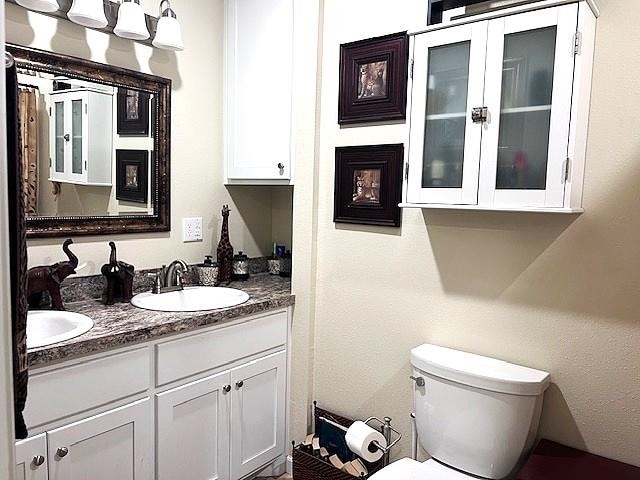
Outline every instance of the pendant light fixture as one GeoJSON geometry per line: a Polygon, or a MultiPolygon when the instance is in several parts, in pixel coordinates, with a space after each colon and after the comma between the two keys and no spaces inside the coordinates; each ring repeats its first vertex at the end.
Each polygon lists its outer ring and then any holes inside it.
{"type": "Polygon", "coordinates": [[[138,0],[123,0],[119,8],[117,22],[113,32],[120,37],[135,40],[145,40],[151,36],[147,28],[145,14],[138,0]]]}
{"type": "Polygon", "coordinates": [[[17,4],[25,8],[36,11],[46,12],[48,13],[57,11],[60,8],[58,2],[55,0],[16,0],[17,4]]]}
{"type": "Polygon", "coordinates": [[[74,0],[71,8],[67,14],[68,18],[73,22],[86,27],[95,28],[103,28],[107,26],[108,22],[105,14],[103,0],[74,0]]]}
{"type": "Polygon", "coordinates": [[[155,47],[168,50],[180,51],[184,49],[181,27],[176,15],[172,8],[169,0],[162,0],[160,3],[160,17],[157,24],[156,34],[152,43],[155,47]],[[166,8],[163,10],[163,4],[166,4],[166,8]]]}

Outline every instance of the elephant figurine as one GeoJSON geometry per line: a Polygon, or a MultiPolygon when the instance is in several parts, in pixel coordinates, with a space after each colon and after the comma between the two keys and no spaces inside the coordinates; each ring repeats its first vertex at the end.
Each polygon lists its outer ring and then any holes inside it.
{"type": "Polygon", "coordinates": [[[73,239],[66,239],[62,248],[69,260],[59,262],[49,266],[40,266],[34,267],[28,270],[27,281],[27,295],[30,309],[37,309],[41,307],[42,296],[43,292],[47,291],[51,297],[52,309],[59,310],[65,310],[60,291],[61,284],[69,275],[77,273],[75,270],[78,265],[78,259],[69,248],[69,245],[73,244],[73,239]]]}
{"type": "Polygon", "coordinates": [[[116,298],[121,298],[123,303],[130,303],[133,293],[133,281],[135,274],[135,270],[134,266],[122,261],[117,261],[116,245],[112,240],[109,244],[111,251],[109,263],[102,266],[101,271],[102,275],[106,277],[107,283],[105,294],[107,305],[113,305],[116,298]]]}

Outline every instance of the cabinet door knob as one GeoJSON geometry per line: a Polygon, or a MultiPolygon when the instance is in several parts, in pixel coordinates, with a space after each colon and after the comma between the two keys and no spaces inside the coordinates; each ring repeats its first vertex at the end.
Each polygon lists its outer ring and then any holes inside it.
{"type": "Polygon", "coordinates": [[[285,166],[283,163],[278,163],[277,167],[279,168],[277,169],[284,170],[285,166]]]}
{"type": "Polygon", "coordinates": [[[66,447],[61,447],[57,449],[56,454],[59,458],[64,458],[69,452],[68,448],[66,447]]]}
{"type": "Polygon", "coordinates": [[[45,461],[45,457],[41,455],[38,455],[33,457],[32,463],[35,467],[39,467],[43,465],[45,461]]]}
{"type": "Polygon", "coordinates": [[[223,388],[223,392],[225,393],[229,393],[231,390],[231,385],[225,385],[223,388]]]}
{"type": "Polygon", "coordinates": [[[65,134],[64,137],[63,137],[66,142],[69,142],[70,140],[70,136],[69,134],[65,134]]]}
{"type": "Polygon", "coordinates": [[[236,382],[236,388],[239,389],[243,387],[244,383],[241,379],[240,381],[236,382]]]}

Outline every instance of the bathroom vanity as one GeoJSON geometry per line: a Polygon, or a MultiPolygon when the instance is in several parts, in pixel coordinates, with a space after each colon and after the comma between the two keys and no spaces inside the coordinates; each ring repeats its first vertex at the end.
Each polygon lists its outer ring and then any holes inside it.
{"type": "Polygon", "coordinates": [[[30,351],[30,373],[29,394],[25,415],[31,436],[17,444],[17,471],[19,480],[73,480],[90,477],[95,480],[206,478],[231,479],[246,478],[270,465],[283,466],[285,460],[289,342],[291,312],[294,300],[288,281],[266,275],[258,275],[239,287],[251,294],[250,301],[239,306],[207,312],[183,313],[152,312],[124,304],[106,307],[97,300],[68,303],[67,309],[90,316],[96,324],[92,330],[81,336],[63,343],[30,351]]]}

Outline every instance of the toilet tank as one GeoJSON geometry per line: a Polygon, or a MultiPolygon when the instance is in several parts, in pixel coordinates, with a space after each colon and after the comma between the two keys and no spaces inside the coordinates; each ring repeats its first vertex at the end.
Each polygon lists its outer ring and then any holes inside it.
{"type": "Polygon", "coordinates": [[[436,460],[462,471],[485,478],[496,479],[506,478],[514,470],[520,458],[530,450],[534,442],[539,422],[544,392],[549,384],[550,375],[546,372],[529,368],[482,356],[428,344],[412,349],[411,356],[414,376],[424,378],[424,386],[420,386],[421,382],[416,382],[414,396],[417,428],[420,444],[436,460]]]}

